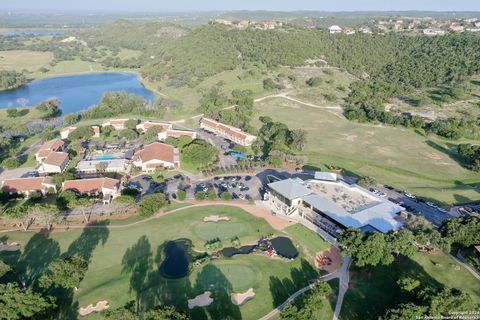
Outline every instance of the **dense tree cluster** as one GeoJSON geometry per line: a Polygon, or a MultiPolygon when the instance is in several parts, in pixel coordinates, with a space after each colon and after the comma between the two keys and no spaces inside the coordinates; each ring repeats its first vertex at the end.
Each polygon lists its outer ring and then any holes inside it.
{"type": "Polygon", "coordinates": [[[282,310],[281,315],[281,319],[290,320],[308,320],[315,319],[317,313],[324,307],[324,303],[325,297],[329,295],[332,291],[329,285],[325,282],[320,282],[313,288],[311,292],[307,293],[306,296],[298,298],[294,303],[287,306],[282,310]]]}
{"type": "Polygon", "coordinates": [[[56,98],[52,98],[44,101],[35,106],[36,110],[40,111],[42,113],[42,117],[45,118],[50,118],[57,117],[61,115],[60,105],[60,101],[56,98]]]}
{"type": "Polygon", "coordinates": [[[385,234],[377,232],[363,234],[359,229],[350,228],[345,231],[340,238],[339,243],[343,252],[353,257],[355,261],[356,266],[360,267],[382,265],[388,265],[392,263],[395,257],[400,255],[409,257],[413,255],[417,250],[414,244],[414,235],[408,230],[403,229],[397,232],[389,234],[385,234]]]}
{"type": "Polygon", "coordinates": [[[79,256],[73,256],[56,260],[49,264],[46,270],[39,280],[40,286],[44,288],[56,287],[58,288],[73,289],[78,287],[86,272],[88,267],[88,262],[83,258],[79,256]]]}
{"type": "Polygon", "coordinates": [[[214,146],[203,140],[199,139],[195,139],[190,143],[186,145],[181,148],[181,160],[197,167],[202,167],[207,165],[213,162],[217,159],[218,151],[214,146]]]}
{"type": "Polygon", "coordinates": [[[17,88],[26,84],[28,81],[24,73],[13,71],[0,70],[0,90],[9,90],[17,88]]]}
{"type": "Polygon", "coordinates": [[[167,205],[168,204],[168,200],[164,193],[156,193],[155,194],[147,195],[143,197],[141,201],[137,204],[140,215],[145,216],[151,216],[161,208],[167,205]]]}
{"type": "Polygon", "coordinates": [[[461,217],[453,219],[449,219],[445,221],[442,225],[440,230],[443,236],[447,239],[453,244],[458,244],[464,247],[468,247],[472,245],[480,243],[480,217],[476,216],[470,216],[468,217],[461,217]]]}
{"type": "Polygon", "coordinates": [[[458,154],[462,157],[471,168],[473,171],[480,172],[480,145],[465,144],[461,144],[457,146],[457,150],[458,154]]]}
{"type": "Polygon", "coordinates": [[[260,154],[267,158],[273,155],[282,157],[286,154],[290,154],[296,151],[301,151],[304,147],[306,143],[306,131],[301,129],[290,129],[283,123],[273,121],[270,117],[263,116],[259,118],[263,124],[258,133],[258,138],[251,148],[258,154],[260,154]]]}

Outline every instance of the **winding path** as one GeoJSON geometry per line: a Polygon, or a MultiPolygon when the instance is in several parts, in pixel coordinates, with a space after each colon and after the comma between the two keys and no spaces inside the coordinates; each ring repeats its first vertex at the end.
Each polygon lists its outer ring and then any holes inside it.
{"type": "Polygon", "coordinates": [[[260,102],[267,99],[274,98],[283,98],[303,105],[315,108],[321,109],[342,110],[344,109],[339,105],[324,106],[318,105],[312,103],[300,101],[300,100],[293,98],[287,95],[291,92],[281,92],[283,93],[274,94],[258,98],[253,101],[256,102],[260,102]]]}

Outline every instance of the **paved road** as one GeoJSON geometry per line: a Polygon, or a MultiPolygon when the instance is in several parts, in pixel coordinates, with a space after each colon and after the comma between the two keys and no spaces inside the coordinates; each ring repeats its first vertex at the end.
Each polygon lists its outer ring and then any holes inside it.
{"type": "Polygon", "coordinates": [[[442,223],[444,221],[448,219],[454,218],[454,216],[447,213],[442,212],[435,208],[429,206],[423,202],[417,201],[407,197],[402,193],[395,190],[391,190],[386,188],[382,186],[376,186],[375,189],[379,190],[387,194],[387,197],[400,201],[416,210],[434,225],[434,226],[439,227],[442,223]]]}

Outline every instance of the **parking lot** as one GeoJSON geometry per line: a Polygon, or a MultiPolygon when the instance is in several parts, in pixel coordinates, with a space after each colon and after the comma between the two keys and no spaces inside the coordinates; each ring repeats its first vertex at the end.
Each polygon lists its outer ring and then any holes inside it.
{"type": "Polygon", "coordinates": [[[450,214],[445,210],[441,208],[436,207],[433,203],[425,202],[421,199],[418,198],[413,195],[407,194],[400,191],[387,186],[377,186],[374,188],[385,194],[388,199],[401,205],[406,208],[410,212],[414,214],[419,214],[423,216],[435,226],[438,227],[442,224],[442,222],[455,216],[450,214]]]}
{"type": "Polygon", "coordinates": [[[193,188],[193,194],[200,192],[208,193],[210,190],[214,190],[218,197],[224,192],[229,192],[234,200],[257,200],[261,199],[261,193],[262,185],[259,179],[253,175],[236,175],[234,176],[225,176],[215,177],[211,179],[194,184],[193,188]]]}
{"type": "Polygon", "coordinates": [[[216,147],[219,151],[219,167],[229,167],[237,164],[237,158],[233,156],[226,154],[234,144],[212,133],[202,130],[198,130],[197,133],[199,137],[205,140],[216,147]]]}

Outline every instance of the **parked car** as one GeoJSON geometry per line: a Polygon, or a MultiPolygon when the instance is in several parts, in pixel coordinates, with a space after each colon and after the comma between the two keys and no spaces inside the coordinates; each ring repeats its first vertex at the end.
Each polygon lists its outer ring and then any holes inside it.
{"type": "Polygon", "coordinates": [[[413,195],[409,193],[404,193],[405,196],[411,199],[415,199],[417,198],[413,195]]]}

